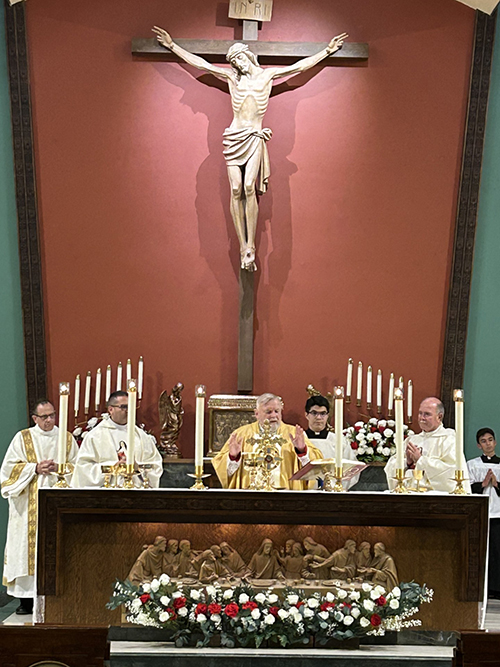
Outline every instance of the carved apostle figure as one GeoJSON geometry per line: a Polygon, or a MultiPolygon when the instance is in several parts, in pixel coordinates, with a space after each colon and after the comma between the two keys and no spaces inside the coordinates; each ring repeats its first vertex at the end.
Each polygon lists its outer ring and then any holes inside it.
{"type": "Polygon", "coordinates": [[[179,543],[177,539],[168,539],[166,550],[163,557],[163,572],[172,577],[177,577],[177,566],[179,547],[179,543]]]}
{"type": "Polygon", "coordinates": [[[382,542],[374,544],[374,556],[369,567],[364,572],[365,576],[370,579],[372,583],[379,584],[389,591],[399,584],[398,574],[395,563],[392,557],[386,553],[385,546],[382,542]]]}
{"type": "Polygon", "coordinates": [[[326,578],[330,578],[345,580],[353,578],[356,572],[356,564],[355,560],[356,544],[353,540],[347,539],[343,548],[336,550],[328,559],[317,558],[315,563],[311,564],[311,568],[314,569],[319,567],[324,568],[329,568],[331,574],[326,578]]]}
{"type": "Polygon", "coordinates": [[[127,577],[135,586],[143,582],[149,582],[158,577],[163,573],[163,558],[167,543],[166,537],[161,536],[157,536],[152,545],[146,545],[138,558],[132,567],[127,577]]]}
{"type": "Polygon", "coordinates": [[[265,538],[262,542],[258,551],[253,555],[249,565],[250,577],[257,579],[267,579],[269,580],[284,577],[278,559],[278,555],[276,551],[273,547],[273,543],[271,539],[265,538]]]}
{"type": "Polygon", "coordinates": [[[226,542],[222,542],[220,546],[222,553],[222,562],[225,567],[232,577],[244,577],[248,572],[248,567],[238,552],[226,542]]]}
{"type": "Polygon", "coordinates": [[[307,570],[306,578],[325,579],[330,579],[330,574],[329,567],[324,567],[318,564],[330,557],[330,553],[324,545],[317,543],[312,537],[308,536],[302,541],[306,552],[304,559],[307,570]],[[313,564],[315,564],[314,570],[312,568],[313,564]]]}
{"type": "Polygon", "coordinates": [[[257,194],[262,194],[266,191],[270,174],[270,163],[266,144],[272,136],[272,130],[263,127],[263,119],[267,109],[274,79],[299,75],[342,47],[346,34],[342,34],[332,39],[326,48],[289,66],[261,68],[256,57],[245,43],[235,43],[229,49],[226,57],[231,68],[215,66],[202,58],[187,51],[174,42],[165,30],[155,27],[154,31],[160,44],[194,67],[212,74],[228,84],[233,110],[233,119],[230,127],[226,129],[223,136],[224,153],[231,191],[230,209],[240,246],[241,268],[252,271],[256,270],[255,259],[255,242],[258,212],[257,194]]]}
{"type": "Polygon", "coordinates": [[[363,541],[359,546],[358,550],[355,555],[356,569],[356,573],[359,574],[369,566],[372,560],[371,551],[370,552],[371,546],[369,542],[363,541]]]}
{"type": "Polygon", "coordinates": [[[300,542],[294,542],[291,549],[291,552],[282,559],[282,565],[284,572],[284,576],[286,580],[297,581],[303,578],[305,566],[304,553],[302,545],[300,542]]]}
{"type": "Polygon", "coordinates": [[[179,552],[176,556],[175,562],[176,572],[176,576],[179,578],[189,578],[196,577],[197,573],[193,565],[194,555],[191,550],[191,545],[190,540],[184,539],[179,542],[179,552]]]}

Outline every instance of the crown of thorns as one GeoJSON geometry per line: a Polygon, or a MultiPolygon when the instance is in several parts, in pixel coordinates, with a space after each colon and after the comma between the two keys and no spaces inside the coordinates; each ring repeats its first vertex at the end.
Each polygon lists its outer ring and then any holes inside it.
{"type": "Polygon", "coordinates": [[[249,48],[247,44],[241,43],[234,43],[229,49],[226,56],[226,59],[229,63],[234,58],[241,53],[245,53],[247,55],[253,55],[249,48]]]}

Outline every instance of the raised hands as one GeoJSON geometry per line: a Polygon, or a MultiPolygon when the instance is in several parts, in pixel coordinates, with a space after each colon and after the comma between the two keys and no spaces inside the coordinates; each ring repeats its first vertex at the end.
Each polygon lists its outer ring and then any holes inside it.
{"type": "Polygon", "coordinates": [[[155,25],[152,30],[157,36],[158,42],[167,48],[171,49],[174,43],[169,33],[163,29],[155,25]]]}

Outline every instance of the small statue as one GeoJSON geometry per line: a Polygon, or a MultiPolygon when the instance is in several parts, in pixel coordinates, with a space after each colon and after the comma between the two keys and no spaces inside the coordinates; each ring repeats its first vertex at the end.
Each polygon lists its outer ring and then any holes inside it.
{"type": "Polygon", "coordinates": [[[262,542],[258,551],[253,555],[249,564],[250,578],[257,579],[273,580],[279,578],[283,578],[283,574],[281,568],[278,558],[279,554],[273,547],[273,543],[271,539],[265,538],[262,542]]]}
{"type": "Polygon", "coordinates": [[[183,422],[184,410],[182,404],[182,400],[181,391],[185,388],[182,383],[178,382],[173,388],[169,396],[166,391],[163,391],[159,399],[159,414],[161,427],[160,444],[159,448],[162,454],[164,459],[173,458],[181,458],[177,443],[183,422]]]}
{"type": "Polygon", "coordinates": [[[294,542],[291,549],[291,552],[285,555],[285,556],[281,561],[284,572],[285,580],[298,581],[303,578],[305,565],[304,554],[302,544],[299,542],[294,542]]]}
{"type": "Polygon", "coordinates": [[[356,563],[355,559],[356,547],[356,543],[352,540],[348,539],[343,547],[335,551],[329,558],[325,559],[318,557],[315,558],[315,563],[311,563],[311,568],[329,568],[331,573],[325,578],[330,579],[349,580],[355,577],[356,571],[356,563]]]}
{"type": "Polygon", "coordinates": [[[222,553],[222,562],[226,569],[232,577],[243,578],[248,572],[248,567],[238,552],[226,542],[222,542],[220,546],[222,553]]]}
{"type": "Polygon", "coordinates": [[[167,543],[166,550],[163,557],[163,572],[171,577],[177,577],[177,557],[179,550],[179,543],[177,539],[170,539],[167,543]]]}
{"type": "Polygon", "coordinates": [[[139,556],[128,574],[127,578],[132,584],[137,585],[144,582],[149,582],[158,577],[163,573],[163,562],[164,554],[167,544],[166,538],[162,536],[157,536],[152,545],[145,545],[142,552],[139,556]]]}
{"type": "Polygon", "coordinates": [[[317,543],[312,537],[308,536],[303,539],[303,544],[306,554],[304,558],[304,561],[307,572],[304,578],[311,579],[328,579],[330,576],[329,568],[327,567],[318,566],[311,570],[313,564],[321,560],[325,560],[330,557],[330,553],[324,545],[317,543]]]}
{"type": "Polygon", "coordinates": [[[385,546],[383,543],[379,542],[374,545],[374,556],[368,568],[363,568],[360,572],[364,578],[370,580],[372,583],[381,585],[388,591],[392,590],[399,582],[396,566],[394,560],[390,555],[386,553],[385,546]]]}

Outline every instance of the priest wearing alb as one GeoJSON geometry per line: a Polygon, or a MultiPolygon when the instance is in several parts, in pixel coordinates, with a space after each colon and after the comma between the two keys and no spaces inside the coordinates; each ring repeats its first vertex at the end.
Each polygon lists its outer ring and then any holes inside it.
{"type": "MultiPolygon", "coordinates": [[[[112,466],[120,462],[128,463],[127,455],[128,441],[127,422],[128,394],[124,391],[116,391],[110,395],[107,403],[108,417],[104,419],[85,436],[77,458],[72,483],[73,488],[98,487],[103,487],[105,477],[101,466],[112,466]]],[[[136,426],[134,432],[135,465],[148,464],[152,466],[146,473],[151,487],[158,488],[160,478],[163,471],[161,455],[157,449],[155,438],[136,426]]],[[[133,477],[135,487],[141,487],[138,468],[133,477]]]]}
{"type": "MultiPolygon", "coordinates": [[[[423,471],[431,490],[450,493],[455,489],[454,475],[457,467],[456,454],[455,430],[443,426],[444,407],[440,399],[433,397],[428,397],[420,405],[418,415],[418,422],[421,429],[421,433],[409,436],[404,443],[406,455],[405,460],[405,476],[410,478],[413,474],[413,470],[423,471]]],[[[389,488],[393,489],[396,484],[397,455],[393,455],[386,464],[385,469],[389,488]]],[[[467,480],[463,486],[469,493],[471,488],[467,480]]],[[[465,464],[463,460],[458,462],[462,469],[465,464]]]]}
{"type": "Polygon", "coordinates": [[[280,397],[270,393],[265,393],[257,398],[255,413],[256,421],[251,424],[240,427],[234,431],[222,449],[213,459],[213,464],[223,488],[240,489],[248,488],[250,484],[250,474],[245,467],[242,454],[255,451],[258,442],[253,437],[262,434],[265,420],[269,421],[271,433],[280,436],[284,441],[280,453],[282,460],[277,472],[277,484],[280,488],[298,490],[314,488],[315,480],[309,481],[290,481],[291,477],[310,461],[322,458],[321,451],[314,446],[305,435],[303,429],[299,426],[293,427],[282,422],[283,401],[280,397]]]}

